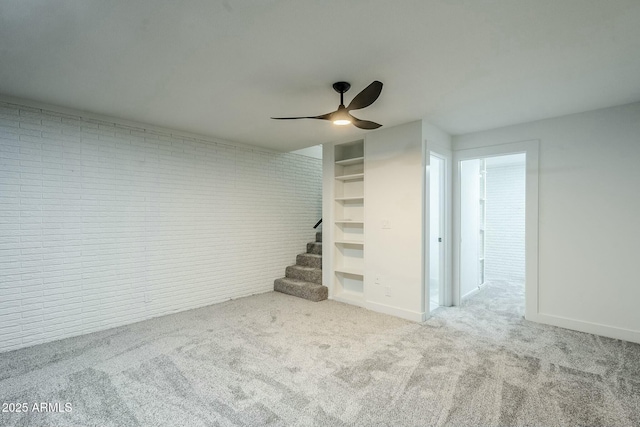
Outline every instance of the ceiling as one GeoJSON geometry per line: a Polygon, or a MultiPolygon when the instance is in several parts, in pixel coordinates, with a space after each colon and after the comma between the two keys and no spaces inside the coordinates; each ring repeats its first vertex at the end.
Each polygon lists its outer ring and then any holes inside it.
{"type": "Polygon", "coordinates": [[[320,120],[272,121],[271,116],[316,115],[334,111],[340,100],[330,85],[344,79],[352,84],[344,103],[376,78],[386,84],[376,104],[353,115],[390,126],[422,118],[454,135],[539,119],[640,101],[640,1],[636,0],[328,0],[3,0],[0,4],[0,94],[32,100],[278,150],[293,150],[366,132],[352,127],[338,127],[320,120]]]}

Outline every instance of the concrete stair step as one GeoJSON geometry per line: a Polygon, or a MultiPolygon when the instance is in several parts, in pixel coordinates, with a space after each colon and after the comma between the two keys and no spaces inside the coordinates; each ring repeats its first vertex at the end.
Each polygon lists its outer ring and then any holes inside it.
{"type": "Polygon", "coordinates": [[[322,253],[322,243],[320,242],[310,242],[312,243],[307,243],[307,253],[321,255],[322,253]]]}
{"type": "Polygon", "coordinates": [[[296,260],[296,264],[302,266],[316,268],[322,269],[322,255],[304,253],[297,255],[296,260]]]}
{"type": "Polygon", "coordinates": [[[274,281],[274,290],[280,292],[302,298],[315,302],[325,300],[328,298],[328,288],[322,285],[301,280],[289,278],[281,278],[274,281]]]}
{"type": "Polygon", "coordinates": [[[322,285],[322,270],[317,268],[308,267],[296,265],[286,267],[285,277],[304,281],[318,284],[322,285]]]}

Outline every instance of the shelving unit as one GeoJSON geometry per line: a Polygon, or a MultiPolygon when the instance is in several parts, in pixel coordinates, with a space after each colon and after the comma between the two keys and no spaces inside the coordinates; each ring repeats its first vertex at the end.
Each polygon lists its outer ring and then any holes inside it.
{"type": "Polygon", "coordinates": [[[334,281],[333,298],[339,301],[355,304],[362,304],[364,297],[364,141],[360,140],[334,146],[334,173],[335,181],[333,237],[334,244],[333,271],[334,281]]]}

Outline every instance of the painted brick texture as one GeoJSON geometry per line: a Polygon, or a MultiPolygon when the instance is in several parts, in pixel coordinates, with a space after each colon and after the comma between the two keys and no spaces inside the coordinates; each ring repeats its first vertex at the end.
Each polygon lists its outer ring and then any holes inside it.
{"type": "Polygon", "coordinates": [[[486,197],[486,232],[485,255],[485,280],[501,280],[524,281],[525,265],[525,165],[487,166],[486,197]]]}
{"type": "Polygon", "coordinates": [[[191,138],[0,102],[0,352],[91,332],[274,289],[273,282],[314,237],[313,225],[321,216],[322,161],[300,155],[275,153],[212,140],[191,138]]]}

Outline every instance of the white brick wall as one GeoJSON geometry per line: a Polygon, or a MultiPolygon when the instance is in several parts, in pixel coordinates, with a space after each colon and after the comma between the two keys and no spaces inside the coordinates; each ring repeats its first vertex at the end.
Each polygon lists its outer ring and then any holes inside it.
{"type": "Polygon", "coordinates": [[[486,199],[485,279],[489,281],[494,280],[505,280],[524,281],[525,265],[525,167],[523,163],[518,165],[492,166],[487,165],[486,199]]]}
{"type": "Polygon", "coordinates": [[[211,140],[191,138],[0,102],[0,352],[95,331],[273,289],[273,280],[284,275],[285,266],[295,263],[295,255],[305,251],[305,243],[314,239],[313,226],[321,214],[322,161],[301,155],[274,153],[211,140]]]}

